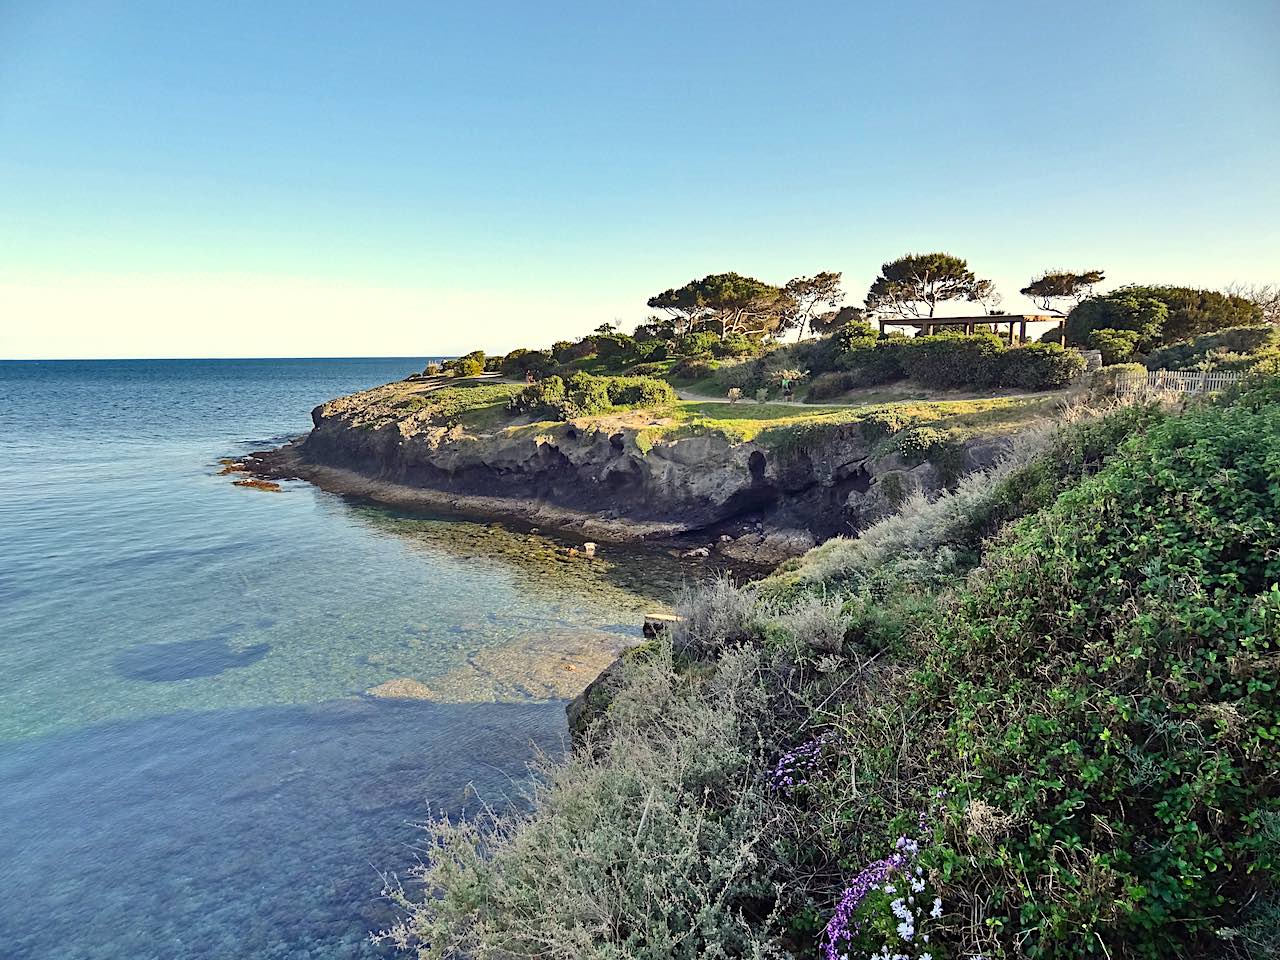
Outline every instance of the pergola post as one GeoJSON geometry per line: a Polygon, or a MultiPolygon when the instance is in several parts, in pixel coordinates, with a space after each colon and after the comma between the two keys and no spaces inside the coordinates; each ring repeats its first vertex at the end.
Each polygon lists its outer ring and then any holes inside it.
{"type": "Polygon", "coordinates": [[[1020,323],[1020,328],[1019,333],[1020,343],[1026,343],[1027,337],[1027,322],[1024,318],[1020,323]]]}

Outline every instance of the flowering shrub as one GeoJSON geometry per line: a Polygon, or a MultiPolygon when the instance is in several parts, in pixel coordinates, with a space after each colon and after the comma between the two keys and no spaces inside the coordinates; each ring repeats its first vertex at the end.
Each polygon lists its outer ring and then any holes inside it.
{"type": "Polygon", "coordinates": [[[947,432],[926,426],[916,426],[901,432],[897,441],[898,449],[909,462],[918,463],[930,458],[942,449],[948,442],[947,432]]]}
{"type": "Polygon", "coordinates": [[[821,764],[823,748],[833,740],[833,733],[826,732],[783,754],[776,763],[770,773],[771,787],[785,794],[792,794],[809,783],[809,778],[821,764]]]}
{"type": "Polygon", "coordinates": [[[898,839],[893,854],[865,866],[844,891],[834,913],[823,932],[822,953],[825,960],[847,960],[864,957],[883,957],[892,960],[933,960],[932,929],[943,916],[943,901],[931,891],[924,867],[920,864],[921,841],[903,836],[898,839]]]}

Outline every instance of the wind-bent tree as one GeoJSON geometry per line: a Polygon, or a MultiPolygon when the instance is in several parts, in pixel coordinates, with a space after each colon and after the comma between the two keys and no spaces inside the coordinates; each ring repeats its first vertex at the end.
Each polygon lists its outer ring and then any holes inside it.
{"type": "Polygon", "coordinates": [[[1002,294],[998,292],[993,281],[987,280],[977,280],[972,291],[968,294],[967,299],[981,305],[985,315],[996,315],[1004,312],[998,309],[1003,299],[1002,294]]]}
{"type": "Polygon", "coordinates": [[[1224,288],[1224,293],[1229,296],[1239,297],[1258,306],[1262,312],[1263,321],[1272,324],[1280,324],[1280,284],[1273,283],[1251,284],[1233,282],[1224,288]]]}
{"type": "Polygon", "coordinates": [[[804,338],[807,325],[812,331],[814,320],[820,307],[826,307],[834,311],[839,307],[845,296],[844,291],[840,288],[841,272],[825,271],[810,277],[800,277],[792,279],[783,287],[780,331],[798,328],[797,341],[804,338]]]}
{"type": "Polygon", "coordinates": [[[866,306],[870,312],[906,317],[933,317],[939,304],[948,300],[963,299],[974,301],[990,290],[990,281],[980,281],[962,258],[939,252],[923,254],[909,254],[882,265],[881,272],[867,293],[866,306]]]}
{"type": "Polygon", "coordinates": [[[710,328],[722,335],[740,333],[750,336],[763,336],[776,331],[781,320],[782,289],[757,279],[730,272],[708,276],[688,283],[681,287],[668,290],[649,299],[648,306],[662,310],[673,319],[676,336],[682,336],[699,329],[710,328]]]}
{"type": "Polygon", "coordinates": [[[1091,295],[1093,287],[1105,279],[1102,270],[1090,270],[1077,273],[1058,270],[1049,270],[1033,280],[1018,292],[1030,299],[1043,310],[1065,318],[1083,299],[1091,295]]]}
{"type": "Polygon", "coordinates": [[[824,336],[832,334],[853,322],[865,322],[866,312],[862,308],[842,305],[839,309],[815,315],[810,320],[810,329],[816,336],[824,336]]]}

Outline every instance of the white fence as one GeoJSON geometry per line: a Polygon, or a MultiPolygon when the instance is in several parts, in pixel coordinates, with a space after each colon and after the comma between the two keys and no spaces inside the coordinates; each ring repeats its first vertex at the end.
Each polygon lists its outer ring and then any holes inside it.
{"type": "Polygon", "coordinates": [[[1123,373],[1116,380],[1116,391],[1120,395],[1150,392],[1169,392],[1193,394],[1216,392],[1238,383],[1242,374],[1235,372],[1211,372],[1155,370],[1144,373],[1123,373]]]}

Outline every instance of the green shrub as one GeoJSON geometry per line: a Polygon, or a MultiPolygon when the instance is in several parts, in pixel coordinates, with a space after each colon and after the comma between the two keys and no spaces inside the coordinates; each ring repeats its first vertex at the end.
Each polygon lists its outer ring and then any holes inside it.
{"type": "Polygon", "coordinates": [[[1160,348],[1148,354],[1144,360],[1147,368],[1153,370],[1160,369],[1179,370],[1220,367],[1223,356],[1233,358],[1254,353],[1277,344],[1277,334],[1276,329],[1269,325],[1228,328],[1160,348]]]}
{"type": "Polygon", "coordinates": [[[669,352],[667,344],[659,340],[645,340],[636,342],[635,356],[644,361],[660,361],[668,358],[669,352]]]}
{"type": "Polygon", "coordinates": [[[720,338],[717,334],[709,332],[699,332],[683,335],[676,340],[673,352],[676,356],[689,357],[704,355],[712,355],[720,342],[720,338]]]}
{"type": "Polygon", "coordinates": [[[842,325],[833,333],[832,338],[837,350],[838,354],[844,356],[873,347],[881,337],[875,328],[863,321],[853,321],[842,325]]]}
{"type": "Polygon", "coordinates": [[[916,426],[903,431],[898,435],[897,446],[899,451],[908,462],[920,463],[936,455],[948,442],[948,436],[944,431],[925,426],[916,426]]]}
{"type": "Polygon", "coordinates": [[[723,359],[727,357],[736,358],[758,356],[762,350],[760,342],[740,334],[735,333],[727,335],[711,346],[712,355],[723,359]]]}
{"type": "Polygon", "coordinates": [[[631,367],[628,372],[630,376],[656,377],[660,377],[667,372],[667,365],[660,362],[646,362],[637,364],[631,367]]]}
{"type": "Polygon", "coordinates": [[[566,385],[564,380],[555,374],[523,389],[511,399],[509,407],[513,412],[524,413],[548,419],[564,419],[566,406],[566,385]]]}
{"type": "Polygon", "coordinates": [[[871,342],[855,342],[836,357],[839,368],[851,374],[859,386],[869,386],[901,380],[907,376],[903,363],[903,356],[913,342],[911,338],[896,334],[871,342]]]}
{"type": "Polygon", "coordinates": [[[620,364],[629,359],[637,356],[636,341],[630,335],[615,333],[606,335],[599,335],[594,338],[597,356],[601,359],[612,364],[620,364]]]}
{"type": "Polygon", "coordinates": [[[530,350],[519,348],[508,353],[503,359],[499,368],[503,376],[513,379],[523,379],[530,374],[536,379],[550,375],[557,365],[555,359],[549,351],[530,350]]]}
{"type": "Polygon", "coordinates": [[[467,377],[473,377],[485,371],[485,355],[483,351],[474,351],[460,357],[444,361],[441,365],[441,370],[454,376],[467,377]]]}
{"type": "Polygon", "coordinates": [[[999,337],[992,333],[970,334],[944,333],[913,338],[897,347],[900,352],[900,365],[906,375],[918,383],[934,387],[949,388],[994,384],[998,382],[1000,370],[999,354],[1005,349],[999,337]]]}
{"type": "Polygon", "coordinates": [[[1170,286],[1128,286],[1104,295],[1087,299],[1073,309],[1066,320],[1067,343],[1086,344],[1092,331],[1102,329],[1128,330],[1138,333],[1137,351],[1144,353],[1163,344],[1173,343],[1206,333],[1232,327],[1255,325],[1262,320],[1262,308],[1243,297],[1207,290],[1170,286]]]}
{"type": "Polygon", "coordinates": [[[805,400],[812,402],[825,400],[836,397],[859,386],[858,378],[849,371],[829,372],[814,377],[805,400]]]}
{"type": "Polygon", "coordinates": [[[784,810],[769,783],[756,744],[768,715],[761,654],[753,649],[726,649],[707,681],[693,684],[678,671],[669,640],[659,638],[643,654],[623,660],[621,682],[602,719],[589,728],[587,745],[558,764],[542,762],[530,806],[498,818],[486,813],[472,820],[437,820],[427,825],[428,858],[412,871],[413,891],[392,884],[389,892],[403,919],[381,938],[422,958],[468,957],[483,960],[520,957],[577,958],[585,960],[738,958],[781,960],[787,955],[773,944],[780,931],[770,912],[776,894],[770,875],[777,860],[771,846],[784,810]]]}
{"type": "Polygon", "coordinates": [[[717,370],[719,365],[708,357],[704,358],[700,357],[689,357],[679,361],[672,368],[669,375],[675,378],[685,380],[700,380],[711,376],[717,370]]]}
{"type": "Polygon", "coordinates": [[[1092,348],[1101,351],[1104,366],[1128,362],[1134,355],[1140,335],[1136,330],[1117,330],[1110,328],[1102,328],[1091,331],[1088,337],[1089,344],[1092,348]]]}
{"type": "Polygon", "coordinates": [[[567,420],[575,417],[605,414],[619,406],[661,406],[674,402],[677,398],[674,389],[665,381],[639,376],[599,377],[580,371],[565,380],[555,374],[527,387],[513,398],[510,405],[512,410],[550,419],[567,420]]]}
{"type": "Polygon", "coordinates": [[[1057,344],[1030,343],[1006,350],[995,357],[999,385],[1034,390],[1050,390],[1065,386],[1083,373],[1086,368],[1086,361],[1078,351],[1064,348],[1057,344]]]}
{"type": "Polygon", "coordinates": [[[607,378],[606,388],[610,402],[616,406],[639,406],[644,407],[661,406],[673,403],[678,399],[673,387],[666,381],[650,377],[633,375],[607,378]]]}
{"type": "Polygon", "coordinates": [[[568,419],[572,417],[598,415],[608,412],[613,406],[609,390],[609,378],[593,376],[584,372],[579,372],[572,375],[566,382],[566,399],[562,419],[568,419]]]}
{"type": "Polygon", "coordinates": [[[952,776],[951,810],[971,824],[952,833],[947,884],[963,910],[977,904],[1003,939],[1038,957],[1118,956],[1209,956],[1224,915],[1278,865],[1259,861],[1259,817],[1276,810],[1280,786],[1275,762],[1280,706],[1272,670],[1280,628],[1280,527],[1273,521],[1280,485],[1280,407],[1200,407],[1131,441],[1119,458],[1012,531],[984,563],[983,576],[942,622],[937,652],[923,668],[920,703],[942,721],[936,757],[970,757],[952,776]],[[972,829],[975,805],[980,805],[988,829],[972,829]]]}

